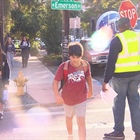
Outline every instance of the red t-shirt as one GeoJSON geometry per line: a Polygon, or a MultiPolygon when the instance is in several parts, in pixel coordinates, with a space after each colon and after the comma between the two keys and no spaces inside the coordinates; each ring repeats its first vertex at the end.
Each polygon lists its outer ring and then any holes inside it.
{"type": "MultiPolygon", "coordinates": [[[[68,67],[68,73],[67,80],[66,80],[64,85],[62,89],[62,93],[61,94],[65,103],[65,104],[70,105],[74,105],[82,102],[86,100],[87,98],[87,89],[86,80],[85,78],[89,76],[91,74],[89,64],[88,65],[87,71],[85,73],[84,70],[82,63],[79,67],[73,67],[69,62],[68,67]]],[[[63,78],[63,71],[64,63],[62,63],[58,68],[55,76],[55,80],[57,81],[61,81],[63,78]]]]}

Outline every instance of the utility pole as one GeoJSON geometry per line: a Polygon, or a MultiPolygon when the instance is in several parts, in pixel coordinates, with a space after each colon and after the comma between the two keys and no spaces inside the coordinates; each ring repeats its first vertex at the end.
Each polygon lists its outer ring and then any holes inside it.
{"type": "Polygon", "coordinates": [[[63,12],[63,16],[62,19],[63,17],[62,22],[62,30],[66,31],[65,32],[65,34],[63,35],[68,36],[69,34],[69,12],[70,11],[66,10],[61,11],[63,12]]]}
{"type": "Polygon", "coordinates": [[[4,29],[4,18],[3,20],[4,16],[4,1],[2,0],[0,0],[0,42],[3,49],[4,45],[4,41],[3,39],[4,29]]]}
{"type": "Polygon", "coordinates": [[[69,35],[69,18],[70,10],[80,10],[82,9],[82,5],[81,2],[73,0],[51,0],[51,9],[58,10],[62,10],[62,40],[61,44],[62,48],[62,60],[63,62],[67,60],[68,58],[68,51],[69,35]]]}
{"type": "Polygon", "coordinates": [[[67,46],[69,42],[69,11],[67,10],[63,10],[62,13],[62,62],[66,61],[68,58],[68,50],[67,46]]]}

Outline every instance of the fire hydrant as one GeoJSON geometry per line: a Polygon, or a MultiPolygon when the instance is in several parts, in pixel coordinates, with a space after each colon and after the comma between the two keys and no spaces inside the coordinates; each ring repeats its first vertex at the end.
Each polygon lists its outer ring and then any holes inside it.
{"type": "Polygon", "coordinates": [[[17,88],[17,92],[16,95],[18,96],[25,95],[24,91],[24,87],[26,83],[26,82],[29,80],[25,78],[23,72],[21,71],[18,72],[18,77],[13,80],[16,84],[17,88]]]}

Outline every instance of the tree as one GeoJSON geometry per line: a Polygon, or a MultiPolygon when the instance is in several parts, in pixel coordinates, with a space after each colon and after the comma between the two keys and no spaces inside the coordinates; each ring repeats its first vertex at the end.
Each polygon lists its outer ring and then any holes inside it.
{"type": "Polygon", "coordinates": [[[28,35],[31,40],[35,39],[37,37],[41,38],[42,41],[44,41],[47,47],[48,54],[49,53],[59,53],[60,51],[61,37],[62,21],[62,16],[60,11],[51,10],[51,1],[49,0],[46,1],[48,2],[44,2],[35,0],[17,0],[18,6],[18,7],[13,10],[11,15],[14,22],[14,25],[11,30],[12,34],[18,36],[24,35],[28,35]]]}
{"type": "Polygon", "coordinates": [[[29,0],[31,1],[25,0],[17,0],[17,5],[18,5],[14,10],[13,9],[11,13],[12,19],[14,23],[14,24],[11,30],[11,33],[17,37],[18,35],[18,37],[24,35],[30,36],[29,37],[30,39],[34,39],[37,33],[39,32],[40,28],[39,20],[40,20],[39,18],[40,14],[39,12],[41,6],[40,5],[36,0],[29,0]],[[39,7],[39,10],[38,9],[39,7]]]}
{"type": "Polygon", "coordinates": [[[49,0],[47,2],[46,8],[47,10],[47,15],[46,13],[44,21],[43,25],[44,25],[41,31],[41,38],[43,39],[47,46],[47,49],[48,53],[53,53],[57,54],[60,53],[61,48],[60,43],[61,45],[61,38],[62,22],[62,16],[61,11],[57,10],[51,10],[51,4],[50,6],[51,1],[49,0]]]}
{"type": "Polygon", "coordinates": [[[115,1],[117,0],[88,0],[88,3],[86,3],[86,6],[90,6],[90,8],[81,15],[81,18],[82,24],[81,24],[84,29],[88,31],[88,35],[91,35],[92,34],[90,21],[92,16],[93,19],[94,17],[95,23],[97,20],[100,16],[101,15],[106,12],[109,11],[113,10],[117,11],[121,2],[121,0],[115,1]]]}
{"type": "Polygon", "coordinates": [[[12,25],[13,25],[11,17],[11,10],[15,8],[14,7],[15,1],[13,0],[3,0],[4,4],[4,36],[8,35],[10,32],[12,25]]]}

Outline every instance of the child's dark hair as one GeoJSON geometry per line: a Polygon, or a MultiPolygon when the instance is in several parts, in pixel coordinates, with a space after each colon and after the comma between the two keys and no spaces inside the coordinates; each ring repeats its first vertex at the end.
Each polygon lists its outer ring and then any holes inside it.
{"type": "Polygon", "coordinates": [[[69,56],[73,56],[73,55],[81,57],[82,55],[83,57],[83,45],[82,47],[81,43],[77,42],[70,42],[68,46],[69,50],[69,56]]]}

